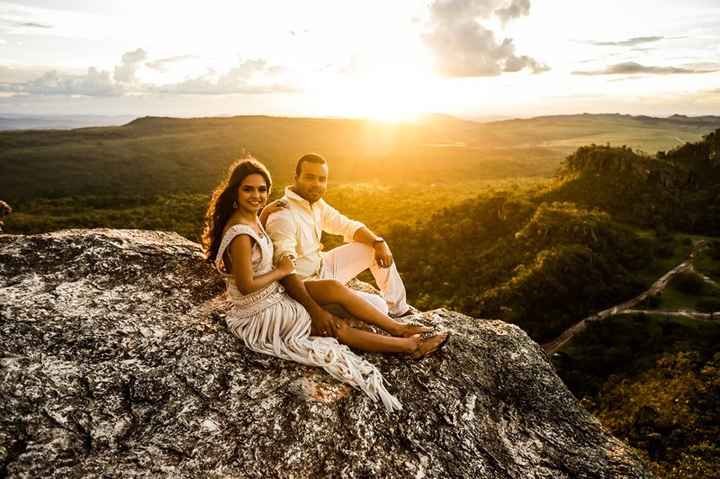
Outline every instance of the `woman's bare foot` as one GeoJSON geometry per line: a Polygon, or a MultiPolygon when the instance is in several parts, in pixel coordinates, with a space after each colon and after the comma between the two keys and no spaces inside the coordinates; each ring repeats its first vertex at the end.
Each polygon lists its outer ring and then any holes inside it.
{"type": "Polygon", "coordinates": [[[419,324],[401,323],[398,327],[392,334],[393,336],[400,337],[411,337],[415,335],[427,332],[432,331],[433,327],[424,326],[419,324]]]}
{"type": "Polygon", "coordinates": [[[437,350],[445,344],[449,338],[449,332],[444,332],[429,337],[425,339],[421,339],[420,335],[413,336],[413,339],[417,338],[417,344],[414,350],[408,355],[413,359],[421,359],[428,356],[437,350]]]}

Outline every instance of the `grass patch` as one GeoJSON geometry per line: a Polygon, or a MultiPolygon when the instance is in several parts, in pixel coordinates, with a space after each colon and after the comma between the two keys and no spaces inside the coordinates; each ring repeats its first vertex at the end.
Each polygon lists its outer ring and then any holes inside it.
{"type": "MultiPolygon", "coordinates": [[[[711,285],[706,283],[702,285],[701,289],[696,293],[689,292],[678,286],[676,281],[671,281],[670,285],[660,294],[656,296],[657,300],[647,306],[650,309],[670,311],[694,311],[698,309],[698,303],[706,301],[720,300],[720,288],[711,285]]],[[[695,275],[701,282],[702,280],[699,276],[695,275]]]]}
{"type": "MultiPolygon", "coordinates": [[[[659,252],[654,261],[645,268],[638,272],[637,277],[649,287],[653,283],[670,270],[687,259],[692,249],[692,245],[682,240],[681,235],[674,235],[670,238],[664,240],[662,245],[663,251],[659,252]]],[[[653,230],[645,230],[632,227],[633,231],[641,237],[652,239],[658,237],[653,230]]]]}
{"type": "MultiPolygon", "coordinates": [[[[712,247],[703,250],[696,258],[694,263],[697,271],[707,276],[716,282],[720,283],[720,257],[717,257],[717,253],[712,247]]],[[[718,243],[720,240],[714,239],[713,242],[718,243]]]]}

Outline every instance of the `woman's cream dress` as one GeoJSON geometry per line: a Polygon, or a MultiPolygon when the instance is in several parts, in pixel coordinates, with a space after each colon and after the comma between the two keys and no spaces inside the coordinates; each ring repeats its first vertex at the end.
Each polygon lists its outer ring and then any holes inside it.
{"type": "Polygon", "coordinates": [[[248,225],[237,224],[228,228],[221,242],[215,263],[216,268],[224,277],[231,306],[226,316],[227,325],[231,332],[243,340],[250,350],[310,365],[321,367],[337,379],[361,389],[374,400],[381,399],[388,411],[403,409],[401,403],[385,389],[383,376],[376,367],[341,344],[333,337],[310,336],[311,318],[303,306],[288,295],[277,280],[257,291],[244,295],[237,288],[234,277],[223,269],[223,253],[234,238],[242,234],[250,236],[253,240],[251,261],[254,275],[261,275],[272,271],[273,245],[267,233],[260,235],[248,225]]]}

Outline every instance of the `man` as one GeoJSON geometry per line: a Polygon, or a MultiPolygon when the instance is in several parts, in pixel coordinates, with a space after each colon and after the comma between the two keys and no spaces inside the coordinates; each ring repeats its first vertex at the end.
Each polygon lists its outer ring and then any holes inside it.
{"type": "Polygon", "coordinates": [[[12,213],[12,209],[9,204],[4,201],[0,200],[0,233],[2,233],[3,232],[4,222],[5,217],[12,213]]]}
{"type": "Polygon", "coordinates": [[[305,306],[315,322],[322,323],[325,329],[332,328],[327,317],[317,319],[323,314],[309,296],[301,282],[305,279],[333,279],[346,283],[366,269],[370,269],[384,298],[373,294],[357,292],[361,297],[380,310],[396,317],[405,315],[410,309],[406,301],[406,291],[393,259],[392,252],[382,237],[377,236],[361,222],[351,220],[326,203],[322,198],[327,189],[328,165],[324,158],[316,154],[306,154],[297,161],[294,184],[286,189],[282,200],[286,207],[270,215],[267,221],[267,230],[273,241],[276,261],[287,255],[295,258],[296,274],[288,277],[283,282],[289,293],[305,306]],[[331,234],[342,235],[347,244],[326,252],[322,252],[321,236],[323,231],[331,234]]]}

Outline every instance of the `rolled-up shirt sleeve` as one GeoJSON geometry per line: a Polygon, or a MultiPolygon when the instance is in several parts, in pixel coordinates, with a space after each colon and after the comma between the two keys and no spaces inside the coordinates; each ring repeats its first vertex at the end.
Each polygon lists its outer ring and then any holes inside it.
{"type": "Polygon", "coordinates": [[[276,262],[284,256],[288,255],[297,258],[297,243],[295,223],[289,211],[283,210],[270,215],[267,221],[266,229],[272,240],[274,248],[274,261],[276,262]]]}
{"type": "Polygon", "coordinates": [[[355,232],[359,229],[365,226],[362,222],[351,220],[326,203],[322,212],[323,216],[322,229],[329,234],[342,235],[345,242],[352,242],[355,232]]]}

